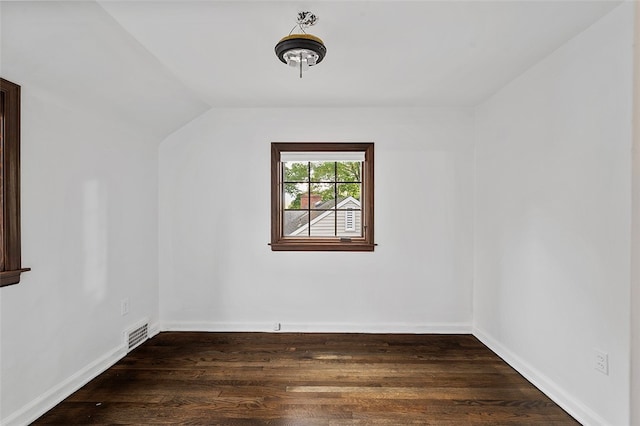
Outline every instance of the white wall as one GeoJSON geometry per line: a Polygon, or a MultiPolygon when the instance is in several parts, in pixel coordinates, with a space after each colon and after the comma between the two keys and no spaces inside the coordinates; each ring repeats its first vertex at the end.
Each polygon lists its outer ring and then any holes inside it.
{"type": "Polygon", "coordinates": [[[282,330],[345,331],[470,331],[472,312],[471,252],[472,196],[472,115],[469,110],[429,109],[214,109],[167,138],[160,147],[160,289],[162,328],[176,330],[270,330],[274,322],[282,322],[282,330]],[[268,246],[270,235],[270,145],[271,141],[375,141],[376,250],[372,253],[271,252],[268,246]]]}
{"type": "Polygon", "coordinates": [[[629,329],[631,172],[630,167],[633,4],[625,3],[501,90],[477,109],[474,321],[477,335],[586,424],[624,425],[629,423],[629,329]],[[609,354],[610,372],[607,377],[594,369],[594,347],[609,354]]]}
{"type": "Polygon", "coordinates": [[[157,142],[107,117],[91,113],[88,105],[69,106],[62,101],[64,94],[38,88],[30,81],[20,80],[12,75],[2,75],[22,85],[22,231],[23,265],[33,270],[23,274],[21,284],[3,288],[0,293],[1,341],[0,421],[3,425],[28,423],[124,353],[123,331],[144,316],[157,323],[158,301],[157,258],[157,142]],[[119,302],[126,297],[130,299],[130,314],[122,317],[119,302]]]}
{"type": "Polygon", "coordinates": [[[634,125],[633,136],[633,149],[632,214],[632,259],[631,264],[632,268],[631,309],[631,377],[631,425],[640,426],[640,387],[640,8],[636,2],[635,6],[634,69],[634,100],[633,121],[634,125]]]}

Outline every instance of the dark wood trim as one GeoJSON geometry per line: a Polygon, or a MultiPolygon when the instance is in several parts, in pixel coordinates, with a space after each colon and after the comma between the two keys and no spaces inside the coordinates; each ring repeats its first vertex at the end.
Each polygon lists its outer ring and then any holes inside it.
{"type": "Polygon", "coordinates": [[[0,286],[3,286],[20,283],[20,274],[31,270],[31,268],[22,268],[17,270],[5,271],[0,272],[0,286]]]}
{"type": "Polygon", "coordinates": [[[315,240],[309,241],[303,241],[298,239],[294,241],[285,241],[273,244],[271,246],[272,251],[374,251],[375,244],[360,243],[351,241],[352,242],[337,241],[333,240],[324,242],[315,240]]]}
{"type": "Polygon", "coordinates": [[[20,86],[4,79],[0,79],[2,122],[0,126],[0,151],[2,171],[1,175],[0,206],[1,217],[0,226],[1,230],[0,239],[1,252],[0,279],[0,286],[20,283],[20,273],[30,269],[21,267],[21,261],[20,193],[20,86]]]}
{"type": "Polygon", "coordinates": [[[312,143],[283,143],[273,142],[271,146],[271,241],[270,245],[272,251],[374,251],[375,246],[374,239],[374,143],[334,143],[330,142],[312,143]],[[363,231],[363,238],[353,238],[349,241],[342,240],[338,237],[334,238],[315,238],[309,237],[301,238],[287,237],[283,236],[282,188],[283,182],[281,156],[281,152],[365,152],[365,159],[363,166],[361,204],[363,231]]]}
{"type": "Polygon", "coordinates": [[[271,246],[274,251],[274,245],[279,243],[281,239],[283,215],[283,211],[280,207],[282,204],[282,174],[280,158],[280,145],[272,142],[271,147],[271,246]]]}

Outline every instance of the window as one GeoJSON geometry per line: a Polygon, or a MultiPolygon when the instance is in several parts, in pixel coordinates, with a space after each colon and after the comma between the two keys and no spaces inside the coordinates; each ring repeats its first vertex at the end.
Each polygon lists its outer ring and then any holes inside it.
{"type": "Polygon", "coordinates": [[[20,211],[20,86],[0,78],[0,210],[0,287],[19,283],[21,273],[31,269],[21,267],[20,211]]]}
{"type": "Polygon", "coordinates": [[[374,143],[271,143],[271,201],[272,205],[271,232],[271,249],[275,251],[374,251],[374,245],[374,173],[374,143]]]}

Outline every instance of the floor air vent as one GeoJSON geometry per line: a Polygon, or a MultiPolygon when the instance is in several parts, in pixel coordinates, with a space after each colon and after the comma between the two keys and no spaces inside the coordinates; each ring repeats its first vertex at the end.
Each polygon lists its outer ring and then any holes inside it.
{"type": "Polygon", "coordinates": [[[148,339],[148,324],[149,323],[145,322],[140,325],[131,329],[125,333],[125,343],[127,346],[127,353],[134,349],[148,339]]]}

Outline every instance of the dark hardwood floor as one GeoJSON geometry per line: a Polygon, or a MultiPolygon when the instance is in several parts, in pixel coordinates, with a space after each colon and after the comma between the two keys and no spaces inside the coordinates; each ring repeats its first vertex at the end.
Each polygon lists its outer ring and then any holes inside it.
{"type": "Polygon", "coordinates": [[[404,425],[413,424],[452,425],[574,425],[578,423],[471,335],[288,334],[282,333],[184,333],[162,333],[144,344],[39,419],[33,424],[201,424],[243,425],[262,424],[285,425],[363,425],[375,424],[404,425]]]}

